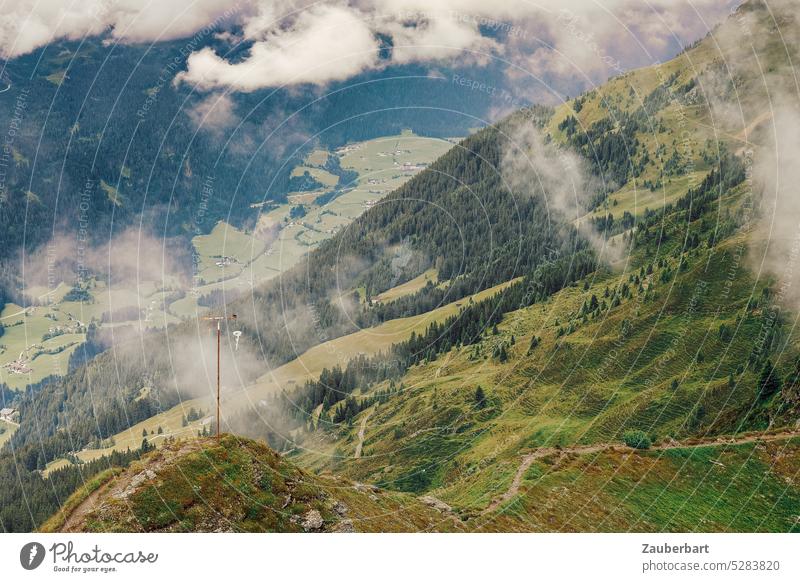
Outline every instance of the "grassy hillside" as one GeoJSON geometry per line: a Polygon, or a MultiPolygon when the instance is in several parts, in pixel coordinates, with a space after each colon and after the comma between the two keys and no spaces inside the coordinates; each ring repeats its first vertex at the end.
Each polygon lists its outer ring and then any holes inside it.
{"type": "MultiPolygon", "coordinates": [[[[743,275],[731,289],[726,278],[736,237],[716,247],[667,259],[642,278],[641,287],[620,300],[619,288],[635,286],[635,275],[599,274],[555,295],[552,300],[507,314],[495,332],[489,329],[476,344],[454,349],[433,361],[413,367],[395,383],[405,386],[398,395],[368,411],[365,450],[370,452],[349,470],[359,478],[374,478],[401,488],[420,491],[448,484],[464,467],[487,468],[497,456],[525,447],[620,441],[625,430],[644,429],[655,441],[699,435],[736,433],[745,429],[764,429],[793,422],[796,413],[785,410],[781,393],[762,395],[759,380],[766,361],[753,351],[769,310],[769,301],[752,301],[767,287],[743,275]],[[479,407],[474,396],[479,385],[487,400],[479,407]],[[600,298],[597,311],[586,311],[592,297],[600,298]],[[729,296],[724,307],[712,300],[724,292],[729,296]],[[499,356],[499,348],[505,349],[506,360],[499,356]]],[[[349,425],[335,429],[333,444],[327,436],[307,446],[306,463],[330,463],[328,454],[352,456],[363,413],[349,425]]],[[[776,374],[792,377],[795,348],[785,350],[776,374]]],[[[365,399],[389,385],[378,384],[356,397],[365,399]]],[[[791,377],[786,380],[787,395],[792,386],[791,377]]]]}
{"type": "Polygon", "coordinates": [[[690,188],[699,183],[717,163],[723,148],[742,156],[746,151],[757,152],[771,145],[768,135],[774,110],[782,105],[784,92],[794,93],[794,66],[800,54],[797,38],[798,22],[795,8],[790,2],[768,6],[761,0],[751,0],[743,4],[710,35],[665,63],[621,74],[608,82],[558,107],[548,123],[548,132],[557,141],[578,146],[601,173],[610,195],[598,199],[586,218],[599,218],[612,214],[617,221],[627,212],[636,217],[674,202],[690,188]],[[614,167],[614,148],[609,146],[619,145],[619,165],[614,167]]]}
{"type": "MultiPolygon", "coordinates": [[[[231,418],[252,406],[252,403],[274,395],[288,387],[301,385],[309,379],[317,377],[325,368],[343,364],[359,354],[374,355],[398,342],[404,341],[413,333],[420,333],[432,322],[442,321],[458,312],[459,303],[451,303],[417,316],[389,321],[379,326],[367,329],[323,343],[310,349],[291,361],[259,377],[251,384],[236,392],[225,396],[223,409],[224,415],[223,427],[227,428],[231,418]]],[[[111,446],[88,447],[75,452],[76,457],[86,461],[108,454],[114,450],[123,451],[129,448],[134,449],[140,445],[143,431],[147,431],[151,443],[158,447],[171,437],[190,438],[209,423],[208,415],[185,424],[184,418],[191,409],[210,411],[215,403],[211,398],[197,398],[184,401],[165,411],[154,415],[108,437],[106,443],[114,442],[111,446]]],[[[490,297],[509,285],[502,284],[471,296],[474,301],[490,297]]]]}
{"type": "Polygon", "coordinates": [[[503,483],[504,472],[486,471],[474,474],[465,484],[439,492],[456,510],[435,496],[416,497],[354,482],[328,473],[314,476],[301,470],[261,443],[225,434],[220,442],[210,439],[174,442],[134,463],[127,470],[108,470],[91,479],[66,501],[62,509],[39,529],[45,532],[122,532],[233,531],[241,532],[414,531],[798,531],[797,509],[800,499],[796,470],[800,455],[800,438],[764,435],[736,444],[713,442],[669,446],[651,451],[638,451],[622,447],[539,450],[517,459],[513,484],[503,483]]]}
{"type": "MultiPolygon", "coordinates": [[[[470,528],[480,531],[568,531],[591,532],[599,531],[750,532],[800,532],[797,510],[800,505],[800,482],[797,477],[797,464],[800,459],[800,438],[789,440],[744,444],[682,447],[646,452],[611,450],[582,455],[565,452],[532,462],[523,475],[519,494],[489,513],[474,512],[467,522],[470,528]]],[[[468,503],[475,489],[462,487],[443,497],[468,503]]]]}
{"type": "MultiPolygon", "coordinates": [[[[702,85],[720,64],[711,37],[665,65],[628,73],[558,109],[547,126],[551,139],[582,151],[597,173],[615,184],[588,214],[597,229],[624,250],[624,259],[598,270],[548,298],[505,312],[499,325],[486,327],[477,340],[429,354],[398,377],[363,385],[352,392],[356,414],[308,436],[296,461],[305,466],[339,471],[349,476],[396,490],[439,495],[466,515],[491,509],[495,494],[528,477],[516,473],[521,451],[552,448],[601,447],[597,455],[608,476],[562,462],[547,472],[546,487],[564,488],[563,501],[551,502],[557,517],[547,519],[534,509],[543,492],[537,488],[528,501],[513,494],[507,502],[522,504],[520,515],[500,523],[499,529],[591,529],[591,512],[619,498],[629,503],[597,529],[687,529],[692,519],[665,514],[676,500],[704,482],[683,469],[708,465],[731,467],[732,474],[708,476],[717,484],[733,480],[760,502],[742,503],[730,514],[717,507],[728,491],[707,498],[690,494],[693,505],[710,516],[693,530],[790,530],[797,512],[796,471],[775,470],[784,455],[795,456],[795,440],[771,460],[745,442],[731,452],[710,447],[708,456],[690,448],[684,468],[677,448],[643,456],[651,460],[632,467],[610,447],[621,446],[629,431],[638,431],[658,447],[710,437],[738,438],[745,431],[792,430],[800,414],[797,386],[800,339],[774,280],[753,275],[743,257],[755,241],[758,195],[746,179],[745,150],[763,147],[754,128],[768,120],[755,106],[764,95],[755,78],[737,76],[738,90],[748,92],[742,115],[745,133],[730,131],[715,134],[702,85]],[[592,509],[569,523],[570,509],[585,504],[592,509]],[[642,490],[665,502],[647,506],[642,490]],[[596,482],[599,501],[585,492],[596,482]],[[675,476],[650,482],[650,474],[675,476]]],[[[774,75],[789,71],[790,63],[768,40],[762,49],[774,75]]],[[[769,15],[752,2],[742,9],[756,28],[768,25],[769,15]]],[[[718,35],[724,39],[737,21],[725,23],[718,35]]],[[[789,27],[795,16],[786,14],[780,20],[789,27]]]]}
{"type": "Polygon", "coordinates": [[[463,528],[459,520],[413,497],[351,482],[331,475],[313,476],[299,469],[263,444],[225,434],[220,441],[209,439],[175,442],[149,455],[122,472],[105,472],[79,490],[65,503],[64,510],[42,526],[41,531],[127,532],[206,531],[264,532],[381,531],[457,531],[463,528]]]}

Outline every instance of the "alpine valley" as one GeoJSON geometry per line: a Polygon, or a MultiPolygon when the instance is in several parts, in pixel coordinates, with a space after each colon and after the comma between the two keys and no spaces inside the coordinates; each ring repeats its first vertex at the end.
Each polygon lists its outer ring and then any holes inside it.
{"type": "MultiPolygon", "coordinates": [[[[516,81],[493,62],[438,63],[436,68],[393,60],[391,39],[381,37],[382,66],[320,88],[198,93],[173,79],[186,64],[163,70],[187,42],[183,39],[144,44],[111,43],[98,37],[60,40],[5,63],[0,128],[19,120],[20,132],[7,148],[0,214],[2,281],[0,341],[3,416],[0,425],[0,523],[5,531],[473,531],[800,532],[800,359],[798,261],[800,118],[796,64],[800,56],[798,2],[746,0],[709,32],[663,63],[623,71],[574,97],[555,102],[533,99],[493,112],[487,91],[466,90],[455,79],[475,79],[511,95],[516,81]],[[216,324],[204,317],[235,315],[221,324],[221,437],[216,440],[216,324]]],[[[222,34],[201,40],[204,50],[222,52],[222,34]]],[[[509,40],[495,29],[491,42],[509,40]]]]}

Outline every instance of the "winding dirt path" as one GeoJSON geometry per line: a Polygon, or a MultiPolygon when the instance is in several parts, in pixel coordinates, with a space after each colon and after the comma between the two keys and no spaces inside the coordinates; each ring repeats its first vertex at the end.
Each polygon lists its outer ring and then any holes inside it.
{"type": "Polygon", "coordinates": [[[552,449],[538,449],[538,450],[523,456],[522,461],[513,479],[510,487],[501,495],[493,500],[480,514],[484,515],[492,512],[517,495],[524,475],[535,460],[551,455],[552,449]]]}
{"type": "MultiPolygon", "coordinates": [[[[580,454],[589,454],[614,449],[621,449],[628,452],[637,452],[637,450],[626,446],[620,443],[600,443],[589,445],[578,445],[560,448],[546,447],[537,449],[523,456],[520,464],[509,488],[503,493],[494,499],[480,514],[484,515],[493,512],[518,494],[523,477],[535,460],[555,455],[580,454]]],[[[698,448],[710,446],[738,445],[752,443],[778,441],[800,436],[800,430],[790,430],[769,434],[755,434],[738,437],[720,437],[703,441],[692,439],[685,441],[674,441],[653,446],[646,450],[651,451],[666,450],[680,448],[698,448]]]]}
{"type": "Polygon", "coordinates": [[[359,440],[357,444],[354,456],[355,460],[361,458],[363,446],[365,435],[366,424],[369,417],[372,411],[369,411],[363,418],[358,432],[358,436],[359,440]]]}
{"type": "Polygon", "coordinates": [[[107,483],[103,484],[90,494],[79,504],[72,511],[66,518],[58,532],[68,532],[79,531],[79,527],[84,522],[84,517],[98,507],[98,503],[100,496],[113,486],[115,480],[112,476],[107,483]]]}
{"type": "Polygon", "coordinates": [[[749,144],[749,137],[760,124],[772,118],[772,111],[765,111],[756,117],[734,137],[745,144],[749,144]]]}

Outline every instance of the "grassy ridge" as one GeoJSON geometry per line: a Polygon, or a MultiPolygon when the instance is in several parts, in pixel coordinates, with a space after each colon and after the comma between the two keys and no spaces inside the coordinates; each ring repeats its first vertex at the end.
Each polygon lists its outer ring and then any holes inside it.
{"type": "Polygon", "coordinates": [[[90,507],[81,504],[96,487],[94,482],[71,497],[63,512],[46,524],[46,531],[132,532],[232,531],[245,532],[358,531],[456,531],[462,528],[458,520],[409,496],[352,483],[335,477],[314,477],[301,470],[261,443],[225,434],[220,441],[209,439],[175,442],[136,463],[109,482],[108,475],[99,476],[95,481],[109,483],[90,507]]]}
{"type": "Polygon", "coordinates": [[[87,500],[87,498],[122,472],[121,468],[114,467],[103,471],[90,479],[79,489],[69,497],[60,510],[45,522],[38,530],[43,533],[53,533],[59,531],[63,527],[68,516],[79,506],[87,500]]]}

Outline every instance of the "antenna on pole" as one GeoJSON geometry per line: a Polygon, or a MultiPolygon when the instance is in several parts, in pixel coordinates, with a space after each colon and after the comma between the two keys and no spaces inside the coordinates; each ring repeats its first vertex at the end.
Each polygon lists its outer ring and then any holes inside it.
{"type": "MultiPolygon", "coordinates": [[[[221,332],[221,321],[235,320],[237,317],[236,313],[229,316],[205,316],[201,319],[208,321],[215,321],[217,325],[217,352],[216,356],[217,364],[217,371],[216,378],[217,382],[216,403],[216,438],[219,439],[220,435],[221,418],[220,413],[220,360],[221,332]]],[[[238,336],[237,338],[237,348],[238,346],[238,336]]]]}

